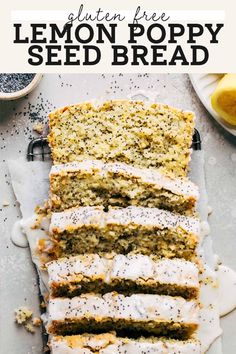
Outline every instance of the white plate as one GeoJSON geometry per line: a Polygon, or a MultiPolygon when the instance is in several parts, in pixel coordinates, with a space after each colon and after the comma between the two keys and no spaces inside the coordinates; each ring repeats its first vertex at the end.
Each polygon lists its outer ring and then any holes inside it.
{"type": "Polygon", "coordinates": [[[213,92],[222,76],[222,74],[190,74],[189,76],[192,84],[198,96],[202,103],[208,111],[219,124],[226,130],[233,135],[236,136],[236,127],[233,127],[222,120],[220,116],[214,111],[211,105],[211,95],[213,92]]]}

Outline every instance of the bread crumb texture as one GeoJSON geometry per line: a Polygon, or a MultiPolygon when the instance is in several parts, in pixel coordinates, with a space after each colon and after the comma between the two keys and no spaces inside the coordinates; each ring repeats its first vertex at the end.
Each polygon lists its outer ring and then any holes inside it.
{"type": "Polygon", "coordinates": [[[65,107],[49,114],[50,133],[48,139],[52,152],[53,163],[65,163],[73,161],[81,161],[92,158],[108,162],[120,161],[134,166],[159,168],[167,174],[177,176],[186,176],[190,158],[191,146],[194,124],[194,113],[186,112],[166,105],[154,103],[150,104],[140,101],[117,100],[105,102],[98,107],[89,102],[65,107]]]}

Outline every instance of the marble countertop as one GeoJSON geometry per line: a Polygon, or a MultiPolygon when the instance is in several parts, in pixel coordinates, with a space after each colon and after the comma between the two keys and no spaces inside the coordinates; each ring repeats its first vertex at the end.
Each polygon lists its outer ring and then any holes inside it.
{"type": "MultiPolygon", "coordinates": [[[[40,122],[45,124],[48,112],[58,107],[86,100],[97,99],[125,98],[129,97],[138,98],[147,92],[157,101],[194,111],[197,117],[197,127],[201,135],[203,148],[205,152],[205,165],[209,204],[212,208],[212,213],[210,217],[211,232],[215,252],[219,255],[222,262],[236,270],[236,259],[235,255],[236,243],[236,138],[231,136],[222,129],[207,112],[200,102],[194,91],[187,74],[152,74],[121,75],[91,74],[86,75],[74,74],[61,75],[55,74],[48,74],[43,77],[38,87],[28,96],[17,101],[0,102],[0,178],[1,182],[0,203],[0,306],[1,310],[0,323],[1,330],[0,335],[1,350],[5,353],[18,354],[41,354],[41,339],[39,330],[33,335],[25,332],[24,328],[18,328],[14,323],[14,309],[23,305],[33,309],[36,316],[38,309],[38,290],[36,276],[30,258],[28,249],[21,249],[14,246],[10,240],[10,234],[11,228],[16,219],[20,217],[19,210],[13,195],[6,163],[7,159],[15,159],[26,156],[27,146],[31,138],[39,135],[31,130],[35,123],[40,122]],[[4,202],[9,202],[9,206],[3,206],[4,202]]],[[[236,323],[236,312],[234,312],[222,319],[223,335],[223,353],[232,354],[236,352],[236,340],[233,323],[236,323]]]]}

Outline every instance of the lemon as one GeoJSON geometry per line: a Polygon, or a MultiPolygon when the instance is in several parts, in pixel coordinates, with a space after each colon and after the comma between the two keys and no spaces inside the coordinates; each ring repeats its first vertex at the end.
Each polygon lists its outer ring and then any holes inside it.
{"type": "Polygon", "coordinates": [[[220,81],[217,86],[211,97],[211,103],[213,108],[220,116],[224,120],[232,125],[236,125],[236,74],[226,74],[220,81]]]}

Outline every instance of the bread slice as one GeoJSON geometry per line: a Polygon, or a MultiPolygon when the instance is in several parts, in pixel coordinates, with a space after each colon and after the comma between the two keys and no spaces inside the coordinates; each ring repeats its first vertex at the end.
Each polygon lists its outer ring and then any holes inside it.
{"type": "Polygon", "coordinates": [[[98,335],[88,334],[69,336],[62,337],[62,336],[53,336],[49,345],[51,349],[51,354],[125,354],[178,354],[201,354],[201,349],[199,341],[193,340],[180,341],[153,337],[143,338],[143,337],[135,339],[116,337],[116,335],[111,333],[106,333],[98,335]]]}
{"type": "Polygon", "coordinates": [[[87,254],[73,257],[58,259],[47,264],[47,268],[49,276],[49,284],[52,297],[70,297],[77,296],[84,293],[97,292],[104,294],[108,292],[116,291],[123,294],[141,293],[162,294],[176,296],[181,296],[188,299],[197,297],[199,292],[198,269],[194,263],[180,259],[157,259],[139,254],[133,255],[120,255],[108,254],[102,258],[96,254],[87,254]]]}
{"type": "Polygon", "coordinates": [[[123,162],[137,167],[154,168],[159,168],[166,173],[176,176],[186,176],[188,169],[194,125],[194,113],[187,112],[162,104],[155,103],[149,104],[142,101],[119,100],[105,102],[96,106],[89,102],[81,103],[65,107],[52,112],[49,116],[50,131],[48,140],[51,147],[53,160],[55,164],[90,159],[101,160],[105,162],[123,162]]]}
{"type": "Polygon", "coordinates": [[[186,300],[180,297],[174,297],[161,295],[143,294],[137,294],[129,296],[125,296],[117,293],[108,293],[104,295],[89,293],[91,294],[84,294],[78,297],[68,298],[50,298],[48,306],[48,317],[47,330],[49,334],[69,335],[89,332],[93,333],[110,331],[114,330],[118,332],[125,332],[136,336],[140,333],[152,335],[163,335],[168,337],[185,339],[190,337],[198,327],[198,323],[199,307],[197,302],[193,300],[186,300]]]}
{"type": "Polygon", "coordinates": [[[50,173],[50,205],[52,210],[57,211],[61,211],[72,207],[85,206],[93,206],[102,205],[107,208],[109,205],[124,207],[131,205],[137,205],[147,207],[157,207],[180,213],[192,213],[199,196],[197,185],[195,185],[186,178],[171,178],[166,176],[158,170],[138,168],[122,163],[106,163],[96,160],[87,160],[82,162],[73,162],[65,164],[52,166],[50,173]]]}
{"type": "Polygon", "coordinates": [[[175,258],[183,258],[190,261],[195,255],[195,250],[198,244],[199,226],[199,220],[196,218],[183,216],[155,208],[148,208],[131,206],[119,209],[111,208],[108,212],[104,212],[102,207],[83,207],[71,209],[63,212],[52,213],[50,228],[50,236],[54,243],[59,255],[71,255],[73,254],[115,252],[118,254],[126,254],[130,252],[141,253],[147,255],[153,254],[160,257],[175,258]]]}

